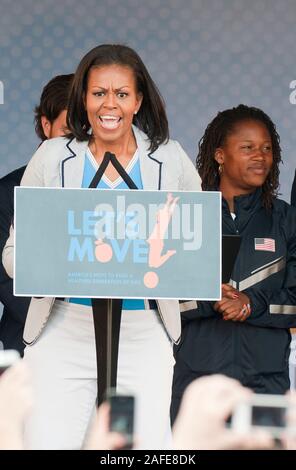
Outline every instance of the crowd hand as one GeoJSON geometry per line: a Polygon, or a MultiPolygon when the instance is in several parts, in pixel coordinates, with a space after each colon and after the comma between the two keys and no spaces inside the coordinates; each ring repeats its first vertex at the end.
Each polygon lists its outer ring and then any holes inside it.
{"type": "Polygon", "coordinates": [[[84,449],[87,450],[119,450],[124,448],[126,444],[126,440],[123,435],[115,432],[110,432],[109,425],[110,427],[110,407],[109,403],[105,402],[98,409],[84,449]]]}
{"type": "Polygon", "coordinates": [[[21,360],[5,371],[0,378],[0,449],[13,450],[19,450],[23,449],[23,427],[24,421],[30,410],[33,402],[32,397],[32,392],[30,384],[30,375],[25,362],[21,360]]]}
{"type": "Polygon", "coordinates": [[[242,292],[235,291],[235,298],[233,293],[231,294],[233,298],[229,298],[229,293],[225,298],[223,295],[222,299],[214,304],[214,309],[223,315],[223,319],[227,321],[229,320],[242,322],[246,320],[251,314],[250,300],[248,296],[242,292]]]}
{"type": "Polygon", "coordinates": [[[282,443],[284,448],[288,450],[296,450],[296,394],[295,390],[290,390],[287,394],[289,401],[289,407],[287,412],[286,421],[286,427],[283,433],[282,443]]]}
{"type": "Polygon", "coordinates": [[[197,379],[191,383],[185,391],[179,412],[173,430],[174,449],[185,449],[208,450],[231,450],[270,449],[273,445],[273,441],[270,435],[266,432],[261,430],[257,430],[242,434],[230,428],[226,428],[225,423],[227,419],[232,413],[238,403],[247,399],[252,393],[250,390],[245,388],[237,381],[221,375],[214,375],[197,379]]]}

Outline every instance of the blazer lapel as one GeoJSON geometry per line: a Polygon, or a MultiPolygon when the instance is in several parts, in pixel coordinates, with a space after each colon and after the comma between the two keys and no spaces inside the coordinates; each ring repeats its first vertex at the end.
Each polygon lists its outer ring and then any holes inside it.
{"type": "MultiPolygon", "coordinates": [[[[137,144],[139,155],[142,182],[144,190],[157,190],[162,189],[162,172],[163,162],[157,157],[150,153],[149,148],[149,141],[146,135],[134,126],[133,125],[133,130],[137,144]]],[[[85,157],[85,153],[87,149],[88,142],[77,142],[74,138],[66,144],[68,155],[61,161],[61,187],[72,188],[81,188],[85,157]]]]}
{"type": "Polygon", "coordinates": [[[74,138],[68,142],[66,146],[68,151],[68,155],[65,159],[61,161],[61,183],[62,187],[71,188],[81,188],[83,176],[84,163],[85,159],[85,153],[87,148],[88,142],[77,142],[74,138]]]}
{"type": "Polygon", "coordinates": [[[133,130],[137,144],[139,155],[141,175],[144,190],[156,190],[161,189],[162,169],[163,162],[150,153],[149,148],[149,141],[146,135],[134,126],[133,125],[133,130]]]}

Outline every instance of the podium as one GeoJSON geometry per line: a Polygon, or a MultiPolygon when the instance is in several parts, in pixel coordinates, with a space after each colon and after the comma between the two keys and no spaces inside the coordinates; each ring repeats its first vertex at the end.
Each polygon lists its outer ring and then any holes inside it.
{"type": "MultiPolygon", "coordinates": [[[[14,295],[23,297],[78,298],[92,299],[99,379],[98,404],[103,400],[106,388],[116,385],[117,357],[122,303],[119,299],[189,299],[216,300],[220,298],[221,276],[221,192],[195,192],[163,190],[112,190],[76,188],[34,188],[20,187],[15,189],[15,266],[14,295]],[[195,268],[202,265],[202,271],[195,268]]],[[[42,331],[50,312],[51,299],[47,301],[48,306],[32,317],[31,321],[36,333],[42,331]]],[[[167,327],[172,319],[166,317],[167,327]]]]}
{"type": "Polygon", "coordinates": [[[96,345],[97,367],[97,387],[98,391],[97,398],[97,407],[105,400],[106,391],[110,388],[116,388],[118,359],[119,341],[122,304],[122,300],[118,299],[92,299],[92,304],[94,323],[96,345]]]}
{"type": "MultiPolygon", "coordinates": [[[[93,298],[92,302],[95,336],[97,364],[97,407],[105,400],[106,392],[109,388],[116,388],[117,377],[118,357],[120,329],[122,305],[122,299],[109,299],[93,298]]],[[[90,188],[96,188],[104,173],[109,163],[111,163],[130,189],[138,189],[117,159],[115,155],[106,151],[102,162],[95,175],[89,187],[90,188]]]]}

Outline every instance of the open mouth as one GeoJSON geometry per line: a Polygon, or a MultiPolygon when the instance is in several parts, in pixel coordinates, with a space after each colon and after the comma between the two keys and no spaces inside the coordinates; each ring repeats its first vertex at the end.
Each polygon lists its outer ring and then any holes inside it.
{"type": "Polygon", "coordinates": [[[98,117],[101,125],[104,129],[113,130],[118,128],[120,124],[120,122],[122,118],[117,116],[107,115],[102,115],[98,117]]]}

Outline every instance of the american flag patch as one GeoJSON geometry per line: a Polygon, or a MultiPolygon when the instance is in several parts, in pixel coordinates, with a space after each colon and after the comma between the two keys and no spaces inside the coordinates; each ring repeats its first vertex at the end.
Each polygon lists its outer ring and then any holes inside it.
{"type": "Polygon", "coordinates": [[[266,238],[256,238],[254,239],[255,243],[255,250],[262,251],[266,251],[275,252],[275,241],[274,239],[266,238]]]}

